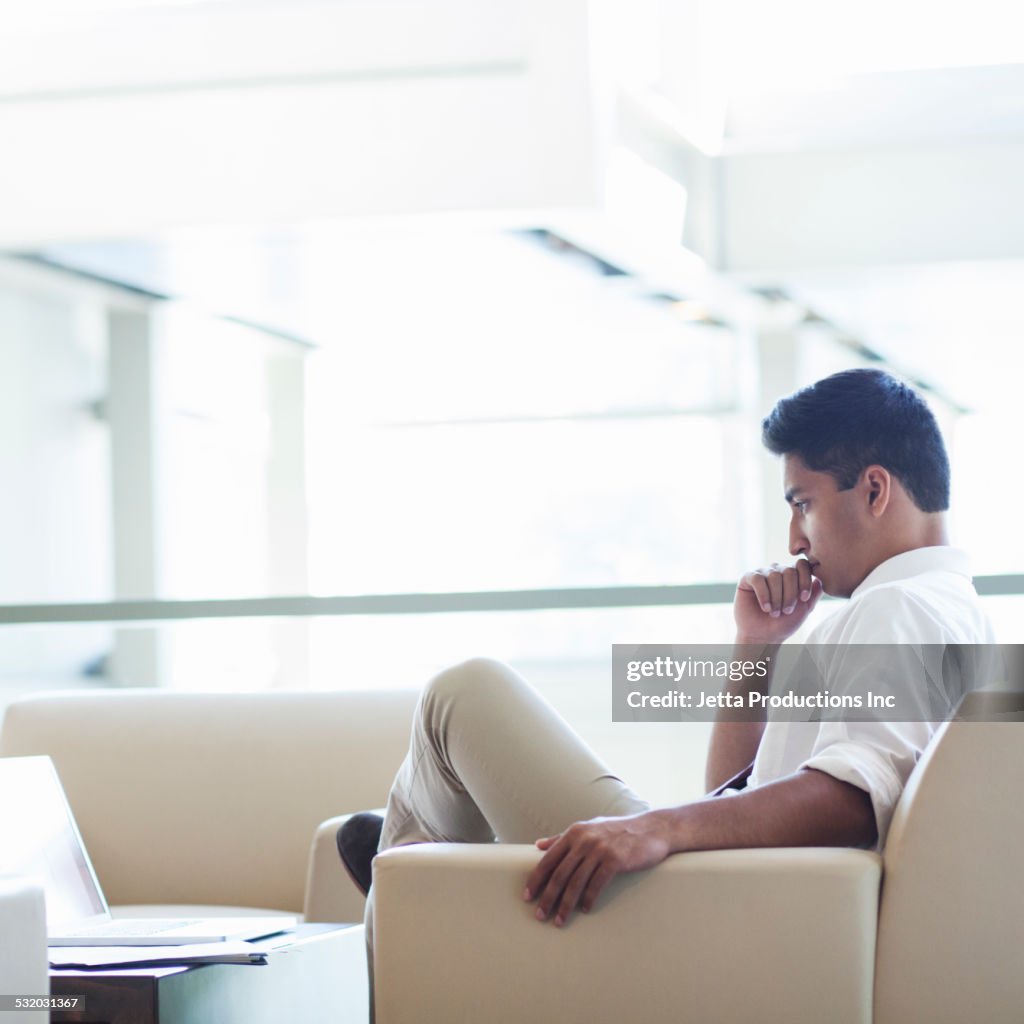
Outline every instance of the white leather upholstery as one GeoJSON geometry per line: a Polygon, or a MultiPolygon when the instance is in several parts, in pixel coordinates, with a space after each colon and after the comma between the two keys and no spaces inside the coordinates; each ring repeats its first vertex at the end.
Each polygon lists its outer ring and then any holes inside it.
{"type": "Polygon", "coordinates": [[[117,690],[46,695],[17,702],[8,707],[0,734],[0,756],[51,754],[108,898],[112,904],[185,904],[253,906],[307,914],[310,920],[361,920],[363,900],[340,866],[336,851],[312,864],[311,845],[317,828],[327,817],[381,805],[406,748],[415,691],[201,693],[117,690]],[[319,898],[332,894],[323,906],[304,900],[307,882],[319,898]]]}
{"type": "MultiPolygon", "coordinates": [[[[49,994],[49,982],[47,958],[45,908],[43,892],[40,885],[25,879],[0,876],[0,994],[11,996],[41,996],[49,994]]],[[[23,1011],[13,1010],[0,1013],[4,1024],[37,1024],[48,1017],[36,1011],[23,1011]]]]}
{"type": "Polygon", "coordinates": [[[875,1017],[878,1024],[904,1024],[909,1021],[949,1024],[975,1020],[993,1024],[1024,1021],[1024,886],[1020,866],[1020,851],[1024,846],[1024,722],[1008,721],[954,721],[943,726],[910,780],[894,820],[885,855],[885,877],[879,927],[875,1017]]]}
{"type": "Polygon", "coordinates": [[[399,848],[381,853],[375,864],[376,1024],[411,1024],[424,1021],[485,1021],[494,1024],[540,1021],[666,1024],[670,1022],[784,1021],[788,1024],[866,1024],[870,1019],[880,860],[876,854],[852,850],[752,850],[697,853],[670,858],[653,871],[616,879],[591,915],[578,915],[562,930],[534,919],[534,906],[520,901],[523,882],[541,854],[530,846],[465,847],[436,845],[399,848]]]}

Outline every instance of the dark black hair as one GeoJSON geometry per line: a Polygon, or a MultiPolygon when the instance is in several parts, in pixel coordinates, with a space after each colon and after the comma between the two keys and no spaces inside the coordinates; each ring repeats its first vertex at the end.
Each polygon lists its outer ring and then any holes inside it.
{"type": "Polygon", "coordinates": [[[762,424],[762,442],[776,455],[795,454],[813,471],[830,473],[841,491],[853,487],[866,467],[875,464],[883,466],[898,479],[915,504],[924,512],[944,511],[949,507],[950,475],[948,457],[935,417],[920,396],[911,388],[885,372],[875,369],[854,369],[837,373],[780,400],[762,424]]]}

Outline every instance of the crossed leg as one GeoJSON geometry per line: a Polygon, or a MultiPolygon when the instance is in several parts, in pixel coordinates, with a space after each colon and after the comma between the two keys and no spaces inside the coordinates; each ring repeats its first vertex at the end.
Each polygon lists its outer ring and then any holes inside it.
{"type": "Polygon", "coordinates": [[[603,764],[552,707],[512,669],[498,661],[476,658],[442,672],[427,684],[414,716],[409,751],[398,773],[389,796],[380,849],[416,842],[531,843],[539,837],[558,833],[574,822],[602,815],[628,815],[650,807],[603,764]]]}
{"type": "MultiPolygon", "coordinates": [[[[532,843],[538,838],[559,833],[574,822],[601,816],[624,816],[648,810],[650,806],[617,777],[534,689],[507,665],[492,659],[475,658],[443,671],[426,685],[414,714],[409,750],[398,772],[387,805],[379,850],[418,842],[532,843]]],[[[373,888],[366,909],[366,937],[372,966],[373,888]]]]}

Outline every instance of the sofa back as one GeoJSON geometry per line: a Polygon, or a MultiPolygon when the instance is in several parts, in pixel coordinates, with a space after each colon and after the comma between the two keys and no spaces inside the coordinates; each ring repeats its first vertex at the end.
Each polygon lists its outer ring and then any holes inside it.
{"type": "Polygon", "coordinates": [[[1019,963],[1024,944],[1024,883],[1021,878],[1019,850],[1024,849],[1024,717],[1012,707],[993,710],[980,693],[961,712],[962,719],[944,724],[915,769],[894,816],[886,845],[878,937],[875,991],[875,1024],[903,1024],[907,1022],[1020,1021],[1024,1012],[1024,974],[1019,963]],[[981,716],[995,720],[963,720],[981,716]]]}
{"type": "Polygon", "coordinates": [[[265,907],[301,913],[310,845],[317,824],[334,815],[382,805],[405,751],[416,693],[412,691],[199,693],[138,690],[56,693],[21,700],[8,706],[0,733],[0,756],[51,755],[107,898],[113,904],[216,904],[265,907]]]}

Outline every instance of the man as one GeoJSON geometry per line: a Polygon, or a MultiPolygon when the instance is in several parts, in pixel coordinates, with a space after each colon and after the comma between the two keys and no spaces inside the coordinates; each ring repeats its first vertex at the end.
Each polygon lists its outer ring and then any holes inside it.
{"type": "MultiPolygon", "coordinates": [[[[369,887],[371,858],[379,848],[428,841],[533,842],[545,853],[525,882],[522,899],[536,902],[536,918],[562,926],[576,910],[589,911],[608,882],[620,873],[652,868],[672,853],[706,849],[811,845],[881,847],[896,800],[933,730],[931,723],[716,721],[708,755],[706,781],[709,792],[752,765],[748,787],[722,799],[707,798],[677,807],[653,808],[611,773],[542,699],[504,664],[477,658],[440,674],[426,686],[414,719],[409,753],[395,779],[384,821],[363,814],[339,832],[339,848],[352,876],[369,887]]],[[[799,628],[824,592],[849,601],[810,635],[808,644],[979,644],[995,639],[972,586],[965,555],[949,546],[946,517],[949,500],[949,462],[935,419],[918,394],[880,370],[853,370],[834,375],[779,402],[761,425],[765,447],[782,457],[785,499],[790,507],[789,550],[797,562],[745,573],[733,601],[738,643],[769,653],[799,628]]]]}

